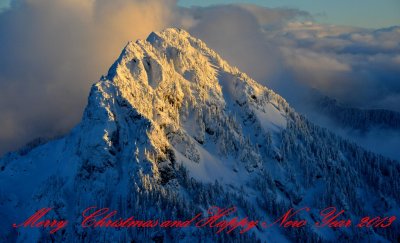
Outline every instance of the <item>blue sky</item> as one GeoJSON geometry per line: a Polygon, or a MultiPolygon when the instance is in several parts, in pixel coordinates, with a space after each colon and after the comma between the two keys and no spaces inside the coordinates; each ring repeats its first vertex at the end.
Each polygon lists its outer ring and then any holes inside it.
{"type": "MultiPolygon", "coordinates": [[[[248,1],[240,0],[179,0],[179,5],[184,6],[206,6],[220,4],[243,3],[249,3],[267,7],[284,7],[295,8],[306,11],[314,15],[316,20],[321,23],[326,23],[330,24],[354,26],[372,28],[381,28],[396,25],[400,25],[400,0],[323,0],[246,0],[248,1]]],[[[9,4],[10,0],[0,0],[0,10],[9,4]]]]}
{"type": "Polygon", "coordinates": [[[326,23],[330,24],[354,26],[372,28],[381,28],[396,25],[400,25],[400,0],[317,0],[249,0],[245,1],[237,0],[179,0],[179,5],[184,6],[191,6],[195,5],[206,6],[218,4],[241,3],[249,3],[267,7],[284,7],[295,8],[306,11],[314,15],[316,20],[321,23],[326,23]]]}
{"type": "Polygon", "coordinates": [[[0,9],[7,7],[9,3],[9,0],[0,0],[0,9]]]}

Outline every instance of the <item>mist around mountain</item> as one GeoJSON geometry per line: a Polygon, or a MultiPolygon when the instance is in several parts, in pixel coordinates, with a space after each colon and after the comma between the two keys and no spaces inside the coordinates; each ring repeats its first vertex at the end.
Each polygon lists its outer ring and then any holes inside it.
{"type": "Polygon", "coordinates": [[[121,214],[141,219],[187,219],[216,205],[222,207],[236,206],[239,217],[271,222],[291,208],[310,207],[310,212],[298,215],[310,222],[321,221],[320,210],[332,206],[346,211],[342,216],[355,222],[366,215],[378,216],[393,215],[399,217],[400,193],[400,162],[368,151],[311,122],[297,112],[280,96],[230,65],[204,43],[183,30],[170,28],[163,31],[151,33],[147,39],[128,43],[107,74],[92,86],[87,105],[80,123],[66,136],[46,142],[39,141],[18,152],[5,155],[0,161],[0,212],[2,220],[0,240],[4,241],[33,242],[59,241],[74,242],[121,242],[140,241],[186,242],[190,241],[213,242],[268,242],[373,241],[392,242],[396,240],[400,231],[398,223],[386,229],[368,228],[315,228],[311,224],[301,228],[257,227],[246,233],[215,234],[215,229],[190,227],[182,229],[83,229],[79,224],[83,209],[94,205],[118,210],[121,214]],[[55,219],[70,219],[70,225],[54,234],[34,228],[12,228],[13,223],[22,221],[36,210],[45,207],[52,207],[55,219]]]}
{"type": "Polygon", "coordinates": [[[399,145],[400,147],[400,113],[391,110],[383,109],[376,109],[358,108],[329,97],[314,89],[304,91],[303,96],[294,97],[292,100],[297,111],[304,115],[315,124],[328,129],[340,136],[360,145],[365,149],[385,156],[397,160],[400,156],[399,145]]]}

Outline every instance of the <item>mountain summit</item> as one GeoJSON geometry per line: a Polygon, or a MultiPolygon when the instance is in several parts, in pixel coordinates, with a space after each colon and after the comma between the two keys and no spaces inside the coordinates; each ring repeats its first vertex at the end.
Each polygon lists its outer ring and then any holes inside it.
{"type": "Polygon", "coordinates": [[[212,206],[226,207],[237,206],[239,216],[261,221],[272,222],[291,208],[311,207],[310,212],[298,215],[310,222],[321,221],[320,210],[332,206],[346,211],[343,217],[356,220],[366,215],[381,216],[399,214],[400,196],[400,166],[397,162],[369,152],[311,123],[294,111],[284,99],[230,65],[204,43],[183,30],[171,28],[160,32],[154,32],[144,41],[129,42],[107,74],[92,86],[82,120],[66,137],[14,153],[9,153],[0,160],[0,210],[3,232],[0,239],[39,242],[51,240],[97,242],[125,242],[133,240],[174,242],[191,240],[235,242],[263,241],[280,242],[301,240],[307,242],[361,240],[393,241],[399,231],[398,224],[383,230],[373,228],[317,229],[310,225],[298,229],[273,227],[265,229],[257,227],[246,233],[215,234],[215,230],[190,227],[182,229],[82,229],[79,224],[83,210],[89,206],[106,207],[139,219],[188,219],[212,206]],[[52,235],[37,229],[14,229],[10,225],[24,220],[36,210],[45,207],[53,207],[54,217],[71,220],[68,227],[52,235]]]}

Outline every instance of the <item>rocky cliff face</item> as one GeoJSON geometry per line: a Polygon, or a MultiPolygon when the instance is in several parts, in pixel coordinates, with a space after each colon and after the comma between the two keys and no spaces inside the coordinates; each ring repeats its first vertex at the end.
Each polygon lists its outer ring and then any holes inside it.
{"type": "Polygon", "coordinates": [[[169,230],[115,229],[83,229],[79,226],[81,211],[89,206],[108,207],[137,218],[186,219],[214,205],[222,207],[237,206],[239,216],[270,222],[291,208],[312,207],[311,213],[301,215],[311,221],[320,219],[319,210],[332,205],[346,210],[346,217],[355,218],[366,215],[399,214],[400,163],[366,151],[309,122],[293,110],[284,99],[231,66],[201,41],[178,29],[168,29],[164,31],[150,34],[146,41],[129,42],[106,75],[93,85],[81,123],[63,138],[43,144],[20,153],[10,153],[0,160],[1,171],[0,208],[5,231],[1,236],[4,240],[33,241],[54,240],[85,241],[99,241],[162,240],[169,242],[196,239],[246,242],[256,240],[275,241],[362,240],[375,239],[392,241],[400,230],[397,226],[381,231],[372,228],[364,230],[354,229],[315,229],[309,226],[300,229],[254,228],[251,232],[241,235],[237,232],[216,235],[211,229],[186,228],[169,230]],[[41,207],[54,207],[55,217],[70,219],[72,223],[65,229],[53,235],[34,229],[11,229],[13,221],[21,221],[41,207]]]}

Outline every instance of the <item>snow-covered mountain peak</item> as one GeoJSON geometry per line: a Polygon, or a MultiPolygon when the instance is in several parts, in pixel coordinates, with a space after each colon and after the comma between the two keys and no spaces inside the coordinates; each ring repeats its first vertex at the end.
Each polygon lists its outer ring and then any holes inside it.
{"type": "MultiPolygon", "coordinates": [[[[106,133],[102,135],[101,147],[105,145],[111,146],[111,134],[116,131],[108,131],[126,117],[126,112],[134,112],[148,122],[151,129],[146,133],[151,144],[149,150],[153,152],[155,157],[167,158],[171,150],[182,161],[188,162],[192,168],[194,176],[209,181],[231,175],[243,167],[242,171],[251,171],[262,166],[262,156],[270,152],[265,146],[272,146],[276,134],[286,127],[288,112],[292,110],[282,98],[229,65],[201,41],[178,29],[168,29],[161,32],[154,32],[144,41],[129,42],[106,76],[94,85],[89,99],[82,125],[88,124],[89,130],[98,129],[91,124],[103,120],[106,133]],[[203,170],[214,170],[213,165],[230,173],[209,173],[203,170]],[[210,160],[219,161],[215,163],[207,162],[210,160]],[[225,158],[226,162],[222,162],[219,158],[225,158]],[[206,167],[200,171],[199,166],[206,167]],[[252,126],[250,129],[242,126],[252,126]]],[[[168,181],[165,176],[161,173],[164,182],[168,181]]]]}
{"type": "MultiPolygon", "coordinates": [[[[301,215],[311,221],[319,218],[318,209],[333,205],[348,210],[347,216],[384,215],[396,212],[400,204],[400,167],[399,163],[366,151],[311,123],[294,111],[283,98],[230,65],[204,43],[182,30],[173,28],[150,34],[147,39],[128,43],[107,74],[92,86],[82,120],[71,133],[60,139],[5,156],[0,161],[0,215],[9,226],[15,219],[16,209],[21,218],[41,207],[53,207],[58,216],[78,220],[84,208],[95,205],[109,207],[139,218],[186,219],[214,204],[223,207],[236,205],[241,216],[253,219],[267,220],[280,216],[291,207],[313,207],[309,215],[301,215]]],[[[319,231],[306,226],[299,231],[253,229],[255,234],[241,235],[233,233],[220,239],[211,230],[185,229],[158,232],[165,242],[195,239],[251,242],[268,239],[273,235],[277,242],[300,239],[314,242],[341,239],[365,239],[352,229],[341,230],[325,229],[319,231]]],[[[153,233],[134,229],[112,232],[102,229],[87,231],[72,223],[65,233],[55,236],[58,240],[74,242],[78,239],[97,242],[101,239],[111,242],[138,239],[149,243],[153,233]]],[[[38,230],[35,235],[28,231],[18,232],[11,230],[5,235],[0,235],[0,240],[9,241],[18,235],[23,241],[47,241],[49,236],[38,230]]],[[[392,239],[398,227],[384,232],[371,230],[373,239],[392,239]]]]}
{"type": "Polygon", "coordinates": [[[173,43],[175,43],[175,45],[180,45],[184,46],[186,45],[181,45],[186,42],[187,44],[189,38],[193,38],[188,32],[182,29],[178,28],[168,28],[158,32],[153,32],[147,37],[146,41],[151,42],[149,43],[154,43],[158,41],[163,41],[173,43]]]}

